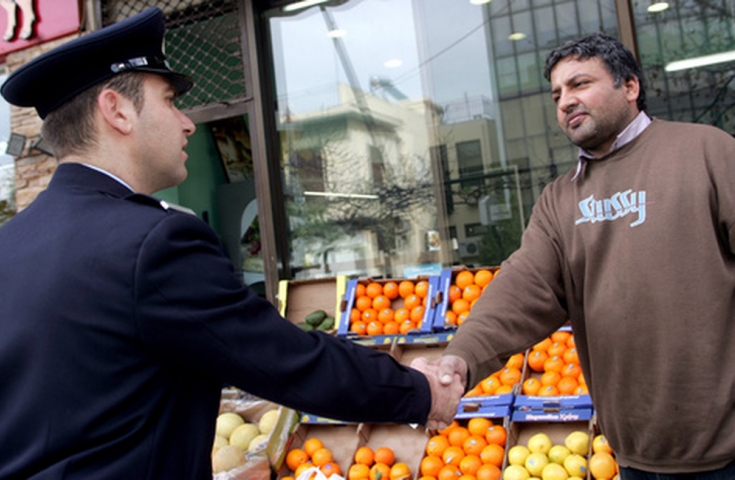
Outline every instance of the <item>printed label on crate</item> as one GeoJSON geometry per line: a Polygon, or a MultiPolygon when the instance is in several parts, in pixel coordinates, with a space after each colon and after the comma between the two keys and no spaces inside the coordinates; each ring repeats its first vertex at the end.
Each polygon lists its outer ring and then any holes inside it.
{"type": "Polygon", "coordinates": [[[307,413],[303,413],[300,418],[300,423],[305,424],[333,424],[338,425],[353,424],[357,422],[351,422],[333,419],[316,415],[312,415],[307,413]]]}
{"type": "Polygon", "coordinates": [[[511,413],[511,405],[495,405],[479,404],[475,409],[473,405],[460,403],[457,413],[455,416],[456,419],[460,419],[476,417],[495,418],[510,417],[511,413]]]}
{"type": "Polygon", "coordinates": [[[592,408],[592,401],[589,394],[582,395],[552,396],[538,396],[518,395],[514,403],[516,407],[527,407],[532,409],[555,408],[592,408]]]}
{"type": "Polygon", "coordinates": [[[541,410],[522,407],[514,409],[511,416],[513,421],[534,422],[567,422],[591,419],[593,415],[593,409],[589,408],[582,408],[559,410],[541,410]]]}

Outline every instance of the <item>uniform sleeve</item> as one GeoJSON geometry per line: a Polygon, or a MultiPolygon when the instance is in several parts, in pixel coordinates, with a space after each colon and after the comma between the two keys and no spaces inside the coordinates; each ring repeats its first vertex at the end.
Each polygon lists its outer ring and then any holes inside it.
{"type": "Polygon", "coordinates": [[[450,343],[445,353],[462,357],[469,365],[468,389],[488,375],[500,369],[511,355],[520,352],[542,340],[564,323],[568,317],[565,306],[562,270],[562,251],[554,235],[553,216],[548,206],[549,196],[548,186],[535,206],[528,226],[524,232],[520,248],[501,264],[501,269],[473,307],[469,316],[450,343]]]}
{"type": "Polygon", "coordinates": [[[136,319],[143,342],[152,354],[171,367],[196,375],[210,376],[276,403],[313,414],[351,421],[411,423],[425,424],[431,406],[431,395],[427,380],[420,372],[401,365],[389,355],[322,332],[305,332],[280,316],[274,307],[240,282],[213,232],[202,222],[190,215],[171,213],[151,231],[140,249],[135,275],[136,319]]]}

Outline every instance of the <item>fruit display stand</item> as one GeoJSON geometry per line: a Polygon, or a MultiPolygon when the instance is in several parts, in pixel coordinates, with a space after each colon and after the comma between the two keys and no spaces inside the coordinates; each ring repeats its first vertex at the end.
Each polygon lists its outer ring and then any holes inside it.
{"type": "Polygon", "coordinates": [[[420,464],[429,436],[425,428],[420,426],[385,424],[361,424],[359,430],[360,443],[359,447],[366,446],[375,451],[382,447],[392,450],[395,456],[393,463],[403,463],[409,467],[411,479],[419,478],[418,473],[420,464]]]}
{"type": "MultiPolygon", "coordinates": [[[[214,474],[213,480],[267,480],[271,477],[271,473],[278,470],[283,462],[291,434],[298,424],[299,415],[293,410],[274,403],[244,394],[239,398],[223,398],[220,403],[220,415],[227,413],[235,413],[247,423],[258,425],[262,424],[263,417],[268,416],[268,431],[263,441],[243,452],[244,460],[239,466],[214,474]]],[[[232,393],[228,391],[226,397],[231,397],[232,393]]],[[[213,448],[213,460],[215,453],[215,448],[213,448]]]]}
{"type": "Polygon", "coordinates": [[[308,317],[316,312],[324,312],[326,316],[333,319],[332,327],[320,329],[329,332],[337,331],[337,320],[341,313],[347,281],[346,276],[338,276],[333,278],[300,280],[280,280],[278,290],[278,306],[280,314],[290,321],[307,329],[319,327],[306,323],[308,317]]]}

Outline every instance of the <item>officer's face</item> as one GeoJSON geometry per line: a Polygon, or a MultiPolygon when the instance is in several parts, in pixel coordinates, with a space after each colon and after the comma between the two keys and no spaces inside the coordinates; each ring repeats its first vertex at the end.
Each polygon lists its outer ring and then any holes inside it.
{"type": "Polygon", "coordinates": [[[563,131],[574,144],[585,149],[598,158],[609,152],[616,138],[635,117],[638,113],[636,102],[639,91],[638,79],[632,79],[616,87],[613,78],[606,68],[602,60],[598,58],[580,60],[570,57],[558,62],[551,73],[552,98],[557,106],[557,120],[563,131]]]}
{"type": "Polygon", "coordinates": [[[194,132],[195,127],[191,120],[175,106],[176,92],[168,80],[157,74],[146,74],[144,85],[144,104],[137,123],[138,158],[141,162],[140,169],[146,173],[146,193],[151,193],[177,185],[184,181],[187,175],[185,164],[188,156],[185,151],[188,136],[194,132]]]}

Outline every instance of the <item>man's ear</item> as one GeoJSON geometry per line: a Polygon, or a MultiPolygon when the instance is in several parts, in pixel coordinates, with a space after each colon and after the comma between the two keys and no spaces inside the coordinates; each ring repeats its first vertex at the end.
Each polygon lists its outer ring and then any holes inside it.
{"type": "Polygon", "coordinates": [[[640,94],[640,83],[637,77],[634,76],[627,80],[623,82],[623,86],[627,98],[630,103],[636,103],[638,98],[640,94]]]}
{"type": "Polygon", "coordinates": [[[114,90],[107,88],[101,91],[97,99],[98,107],[104,121],[109,127],[118,131],[124,135],[129,134],[132,130],[134,117],[136,112],[132,101],[114,90]]]}

